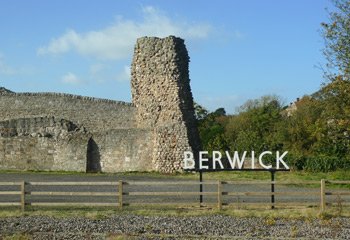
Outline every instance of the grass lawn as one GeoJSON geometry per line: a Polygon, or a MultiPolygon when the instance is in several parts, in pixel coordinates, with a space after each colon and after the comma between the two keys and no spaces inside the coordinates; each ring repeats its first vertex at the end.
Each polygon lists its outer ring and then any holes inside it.
{"type": "MultiPolygon", "coordinates": [[[[135,172],[113,173],[94,173],[72,172],[60,172],[28,171],[8,171],[0,170],[0,174],[5,173],[11,173],[40,174],[47,175],[52,174],[61,175],[65,175],[96,176],[113,176],[115,175],[120,177],[125,176],[139,176],[163,179],[166,178],[174,178],[190,180],[198,180],[200,174],[196,173],[184,173],[164,174],[156,172],[135,172]]],[[[320,181],[321,179],[334,180],[345,180],[350,181],[350,170],[339,170],[337,171],[325,173],[321,172],[291,171],[289,172],[277,172],[275,175],[275,179],[279,181],[320,181]]],[[[268,172],[256,172],[232,171],[230,172],[209,172],[203,173],[203,180],[221,180],[226,181],[235,180],[239,181],[252,180],[270,180],[272,175],[268,172]]]]}
{"type": "MultiPolygon", "coordinates": [[[[277,172],[275,175],[275,179],[278,181],[291,181],[295,182],[308,181],[320,181],[321,179],[334,180],[343,180],[350,181],[350,171],[342,170],[338,170],[340,171],[328,172],[329,173],[317,172],[294,171],[286,172],[277,172]]],[[[203,173],[203,180],[211,180],[234,181],[259,180],[270,180],[271,176],[270,172],[244,172],[232,171],[230,172],[209,172],[203,173]]],[[[146,172],[128,172],[126,173],[118,173],[119,176],[134,176],[149,176],[153,178],[167,178],[171,177],[176,178],[187,180],[199,180],[199,173],[186,173],[164,174],[153,172],[148,173],[146,172]]]]}
{"type": "Polygon", "coordinates": [[[17,208],[14,207],[0,208],[0,218],[7,217],[34,216],[47,216],[59,218],[81,217],[91,219],[102,219],[117,215],[128,214],[147,216],[162,216],[183,217],[204,216],[219,215],[237,217],[255,217],[271,219],[283,218],[290,219],[315,219],[313,218],[329,219],[335,217],[350,217],[350,206],[343,206],[341,210],[337,206],[329,207],[324,213],[320,213],[319,207],[299,207],[295,206],[283,207],[277,207],[272,210],[268,207],[262,207],[258,208],[250,207],[244,207],[238,208],[234,206],[226,206],[220,211],[214,206],[198,207],[200,206],[184,206],[180,207],[172,206],[146,205],[148,206],[127,206],[122,209],[116,208],[115,209],[104,207],[73,207],[56,207],[44,208],[46,207],[34,208],[30,207],[26,212],[22,212],[17,208]]]}
{"type": "MultiPolygon", "coordinates": [[[[295,182],[304,181],[320,181],[321,179],[334,180],[350,180],[350,171],[341,170],[343,171],[337,171],[326,173],[319,172],[315,173],[302,171],[278,172],[275,175],[275,179],[278,181],[297,181],[295,182]]],[[[203,180],[239,180],[237,181],[244,180],[270,180],[272,175],[268,172],[240,172],[234,171],[236,172],[219,172],[203,173],[203,180]]],[[[183,177],[195,177],[190,174],[183,174],[182,178],[183,177]]]]}

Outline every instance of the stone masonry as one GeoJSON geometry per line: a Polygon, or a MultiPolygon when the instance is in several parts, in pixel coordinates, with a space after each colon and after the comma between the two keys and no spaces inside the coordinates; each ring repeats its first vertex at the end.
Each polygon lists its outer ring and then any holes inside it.
{"type": "Polygon", "coordinates": [[[131,72],[132,98],[136,109],[136,120],[138,127],[154,129],[155,135],[155,145],[153,159],[153,164],[156,170],[166,172],[170,172],[182,168],[183,151],[193,151],[195,152],[199,150],[199,140],[194,116],[193,99],[189,82],[189,57],[183,39],[170,36],[170,37],[162,39],[151,37],[139,38],[136,44],[131,72]]]}
{"type": "Polygon", "coordinates": [[[57,119],[53,117],[42,117],[38,118],[19,118],[0,122],[0,163],[1,169],[32,170],[42,170],[63,171],[67,170],[67,165],[71,169],[78,171],[85,171],[87,145],[81,145],[81,142],[87,142],[91,136],[84,128],[80,128],[73,123],[63,119],[57,119]]]}
{"type": "Polygon", "coordinates": [[[129,103],[58,93],[16,93],[0,87],[0,169],[39,170],[49,170],[91,172],[154,171],[167,172],[181,171],[182,167],[183,152],[187,150],[197,152],[200,145],[194,114],[192,93],[190,89],[188,68],[189,58],[183,39],[171,36],[166,38],[144,37],[137,40],[131,70],[131,86],[133,103],[129,103]]]}

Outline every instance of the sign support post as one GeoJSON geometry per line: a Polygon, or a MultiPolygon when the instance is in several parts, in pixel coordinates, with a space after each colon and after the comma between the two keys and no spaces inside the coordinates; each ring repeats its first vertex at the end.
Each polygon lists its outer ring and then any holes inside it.
{"type": "Polygon", "coordinates": [[[203,199],[203,193],[202,195],[203,191],[203,183],[202,185],[203,180],[202,171],[199,171],[199,175],[200,187],[200,207],[202,207],[203,199]]]}
{"type": "Polygon", "coordinates": [[[274,196],[275,190],[275,182],[274,184],[275,178],[275,170],[272,170],[270,171],[271,175],[271,209],[274,209],[275,208],[274,203],[275,205],[275,194],[274,196]]]}
{"type": "Polygon", "coordinates": [[[203,173],[206,172],[228,171],[246,171],[257,172],[266,171],[270,172],[271,176],[271,209],[275,209],[275,176],[276,172],[284,172],[291,171],[288,169],[239,169],[230,169],[224,168],[226,169],[187,169],[184,171],[194,171],[199,173],[199,203],[201,208],[203,205],[203,173]]]}

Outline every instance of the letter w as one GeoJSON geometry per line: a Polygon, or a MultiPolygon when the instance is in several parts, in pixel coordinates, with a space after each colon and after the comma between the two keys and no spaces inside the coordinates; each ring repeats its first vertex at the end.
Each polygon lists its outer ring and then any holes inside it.
{"type": "Polygon", "coordinates": [[[245,151],[244,150],[241,160],[237,151],[234,152],[233,161],[228,151],[225,151],[227,157],[229,162],[232,169],[235,169],[235,165],[237,165],[238,169],[242,169],[245,159],[246,155],[247,152],[245,151]]]}

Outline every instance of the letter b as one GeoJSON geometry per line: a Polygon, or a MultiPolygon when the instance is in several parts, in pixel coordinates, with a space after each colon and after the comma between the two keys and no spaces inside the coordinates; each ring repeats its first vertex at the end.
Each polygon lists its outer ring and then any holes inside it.
{"type": "Polygon", "coordinates": [[[184,169],[194,169],[195,167],[195,162],[193,157],[193,153],[189,151],[185,151],[184,154],[184,169]]]}

